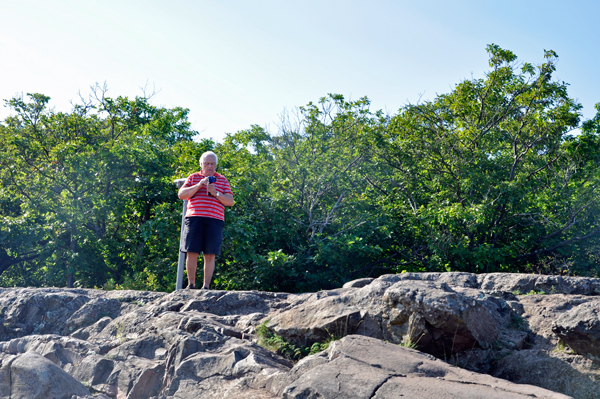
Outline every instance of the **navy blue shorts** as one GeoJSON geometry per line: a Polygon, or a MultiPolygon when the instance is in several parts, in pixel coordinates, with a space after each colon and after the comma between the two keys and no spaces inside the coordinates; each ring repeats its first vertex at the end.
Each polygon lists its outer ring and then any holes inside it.
{"type": "Polygon", "coordinates": [[[218,219],[206,217],[186,217],[184,223],[183,232],[181,240],[180,251],[186,253],[188,252],[219,255],[223,236],[224,221],[218,219]]]}

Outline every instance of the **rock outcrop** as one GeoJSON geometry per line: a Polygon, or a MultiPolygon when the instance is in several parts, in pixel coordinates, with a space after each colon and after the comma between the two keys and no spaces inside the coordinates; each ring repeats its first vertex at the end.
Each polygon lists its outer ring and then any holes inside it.
{"type": "Polygon", "coordinates": [[[447,273],[408,273],[351,281],[340,289],[302,294],[182,290],[171,293],[45,288],[20,288],[0,289],[0,398],[145,398],[258,398],[567,398],[588,399],[600,397],[600,316],[600,279],[536,275],[447,273]],[[297,347],[329,342],[328,349],[293,362],[258,345],[256,329],[260,324],[297,347]]]}

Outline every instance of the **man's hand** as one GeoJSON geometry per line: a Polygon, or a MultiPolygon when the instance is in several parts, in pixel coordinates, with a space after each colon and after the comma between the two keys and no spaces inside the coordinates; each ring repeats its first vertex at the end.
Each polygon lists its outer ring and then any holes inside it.
{"type": "Polygon", "coordinates": [[[207,189],[210,194],[214,197],[216,197],[217,191],[215,185],[211,183],[212,184],[209,184],[207,189]]]}
{"type": "Polygon", "coordinates": [[[207,177],[203,178],[198,184],[198,187],[202,187],[204,185],[208,186],[209,184],[209,177],[207,177]]]}

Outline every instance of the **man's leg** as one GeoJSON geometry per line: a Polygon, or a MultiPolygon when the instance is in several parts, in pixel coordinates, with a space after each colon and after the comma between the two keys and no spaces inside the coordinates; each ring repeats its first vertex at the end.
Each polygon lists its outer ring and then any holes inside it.
{"type": "Polygon", "coordinates": [[[188,278],[188,287],[195,287],[196,272],[197,268],[197,264],[199,253],[189,252],[188,251],[186,261],[186,267],[188,278]]]}
{"type": "Polygon", "coordinates": [[[205,254],[203,255],[204,259],[204,287],[209,289],[215,267],[215,259],[216,255],[214,254],[205,254]]]}

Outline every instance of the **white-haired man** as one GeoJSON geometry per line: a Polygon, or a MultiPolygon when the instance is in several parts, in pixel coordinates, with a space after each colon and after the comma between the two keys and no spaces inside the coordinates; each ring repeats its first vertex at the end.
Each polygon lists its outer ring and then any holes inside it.
{"type": "Polygon", "coordinates": [[[220,249],[223,237],[222,233],[224,225],[224,206],[234,206],[234,198],[228,181],[223,175],[216,173],[218,158],[214,152],[209,151],[202,154],[200,161],[201,171],[190,175],[178,193],[179,198],[188,202],[183,231],[183,238],[180,250],[187,253],[186,266],[188,277],[188,289],[196,289],[196,271],[199,254],[203,253],[204,263],[204,280],[203,289],[209,289],[215,267],[215,261],[216,255],[220,254],[220,249]]]}

